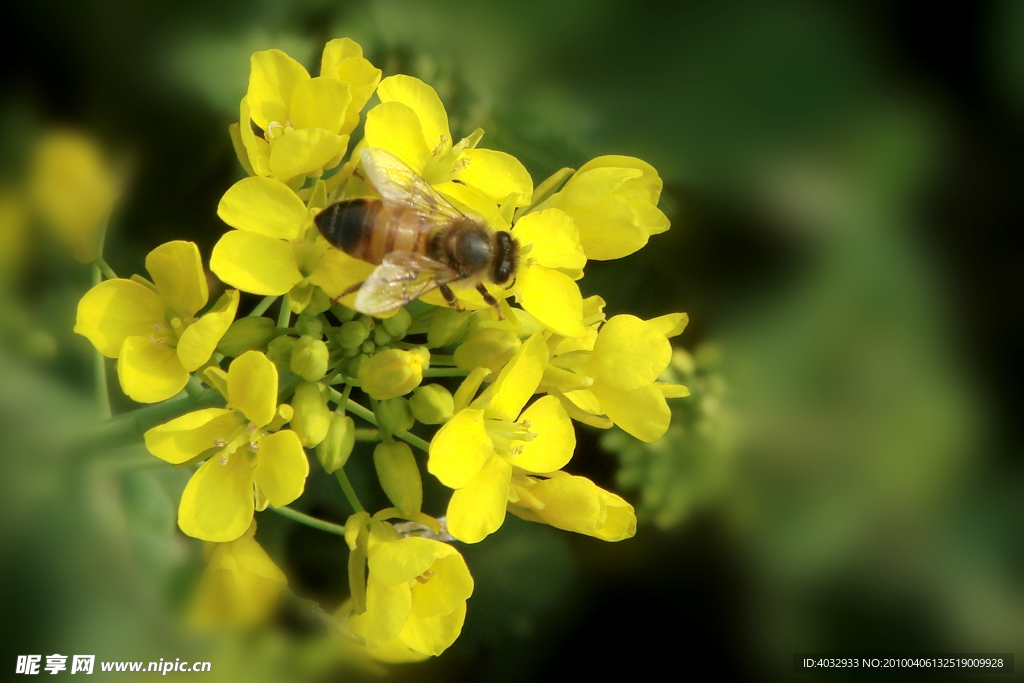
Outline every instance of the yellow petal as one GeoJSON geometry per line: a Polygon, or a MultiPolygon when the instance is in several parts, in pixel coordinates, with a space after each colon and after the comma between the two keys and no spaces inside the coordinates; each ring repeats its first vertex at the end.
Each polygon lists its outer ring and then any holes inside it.
{"type": "Polygon", "coordinates": [[[300,198],[284,184],[270,178],[260,177],[251,177],[240,180],[229,188],[220,201],[217,211],[219,218],[232,227],[268,237],[293,240],[303,233],[311,219],[307,208],[300,198]]]}
{"type": "Polygon", "coordinates": [[[555,270],[538,265],[533,265],[520,269],[516,284],[518,300],[522,307],[548,328],[563,336],[570,337],[583,337],[587,332],[582,320],[582,296],[576,283],[569,277],[555,270]]]}
{"type": "Polygon", "coordinates": [[[674,313],[665,315],[646,321],[652,325],[662,334],[668,338],[676,336],[684,331],[688,323],[688,315],[685,313],[674,313]]]}
{"type": "Polygon", "coordinates": [[[603,166],[599,167],[582,168],[573,176],[560,193],[559,200],[566,205],[572,207],[580,207],[594,205],[602,201],[609,195],[615,192],[628,181],[640,177],[644,174],[639,169],[603,166]]]}
{"type": "Polygon", "coordinates": [[[341,156],[347,148],[349,137],[319,128],[288,129],[283,136],[276,140],[272,146],[270,156],[270,168],[273,175],[283,181],[287,181],[297,176],[317,172],[326,166],[334,159],[341,156]]]}
{"type": "Polygon", "coordinates": [[[579,234],[571,217],[560,209],[548,209],[528,214],[519,220],[511,232],[523,247],[531,245],[527,258],[534,260],[540,265],[552,268],[580,269],[585,266],[587,258],[579,241],[579,234]]]}
{"type": "Polygon", "coordinates": [[[689,388],[684,385],[679,384],[663,383],[658,383],[654,384],[666,398],[678,398],[690,396],[689,388]]]}
{"type": "Polygon", "coordinates": [[[367,147],[385,149],[399,158],[417,173],[422,173],[427,161],[430,157],[432,150],[426,143],[420,121],[413,109],[399,102],[383,102],[367,112],[364,135],[367,147]]]}
{"type": "Polygon", "coordinates": [[[508,420],[515,420],[530,397],[536,392],[548,361],[548,347],[542,333],[535,333],[523,345],[513,358],[508,362],[492,385],[472,404],[476,407],[484,407],[487,417],[508,420]]]}
{"type": "Polygon", "coordinates": [[[617,541],[632,537],[635,533],[636,521],[633,507],[622,498],[600,488],[584,477],[573,476],[558,472],[552,478],[536,482],[528,492],[543,505],[531,510],[540,520],[558,528],[588,535],[607,541],[617,541]]]}
{"type": "Polygon", "coordinates": [[[528,172],[521,162],[510,154],[498,151],[485,149],[467,149],[460,156],[460,163],[469,162],[454,174],[453,178],[477,189],[496,202],[500,203],[511,194],[520,194],[519,198],[516,202],[516,206],[527,206],[531,202],[533,190],[533,182],[528,172]]]}
{"type": "Polygon", "coordinates": [[[146,431],[144,435],[145,444],[151,454],[171,464],[179,464],[189,461],[205,451],[217,447],[219,440],[226,440],[243,424],[240,415],[234,410],[223,408],[209,408],[189,413],[146,431]]]}
{"type": "Polygon", "coordinates": [[[304,278],[298,268],[294,249],[290,243],[245,231],[237,230],[224,234],[215,246],[210,260],[211,270],[224,282],[243,291],[263,295],[284,295],[304,278]]]}
{"type": "Polygon", "coordinates": [[[195,323],[186,328],[179,338],[177,349],[178,358],[185,369],[190,372],[195,371],[209,360],[221,339],[231,325],[236,314],[239,301],[239,294],[237,290],[230,290],[223,294],[213,308],[195,323]]]}
{"type": "Polygon", "coordinates": [[[653,383],[669,364],[672,352],[671,345],[657,326],[631,315],[618,315],[610,319],[600,330],[587,366],[587,374],[606,385],[627,391],[633,390],[653,383]]]}
{"type": "Polygon", "coordinates": [[[488,535],[499,529],[505,518],[512,471],[512,466],[502,457],[496,456],[489,459],[474,479],[464,487],[455,491],[450,500],[447,511],[448,529],[452,535],[463,542],[474,543],[481,541],[488,535]]]}
{"type": "Polygon", "coordinates": [[[263,353],[256,351],[248,351],[234,360],[228,369],[228,401],[231,406],[243,412],[247,419],[257,427],[264,427],[274,418],[277,406],[278,376],[276,367],[263,353]]]}
{"type": "Polygon", "coordinates": [[[575,405],[582,410],[593,415],[599,415],[603,414],[603,410],[593,393],[585,388],[578,390],[566,392],[563,395],[575,405]]]}
{"type": "Polygon", "coordinates": [[[189,378],[189,372],[182,367],[174,348],[164,343],[155,343],[147,337],[129,337],[124,341],[118,359],[117,368],[121,387],[125,394],[137,402],[154,403],[172,397],[183,389],[189,378]]]}
{"type": "Polygon", "coordinates": [[[371,572],[367,580],[367,589],[366,602],[367,606],[364,637],[368,648],[376,648],[397,637],[408,619],[411,608],[411,593],[408,584],[389,586],[377,580],[371,572]]]}
{"type": "MultiPolygon", "coordinates": [[[[309,281],[313,284],[320,287],[329,297],[334,298],[354,284],[365,280],[374,270],[375,266],[359,259],[352,257],[337,249],[332,248],[326,251],[312,271],[309,276],[309,281]]],[[[342,301],[352,305],[355,296],[354,292],[342,301]]]]}
{"type": "Polygon", "coordinates": [[[443,145],[447,149],[451,147],[451,135],[449,131],[448,117],[441,101],[434,89],[419,79],[404,75],[395,75],[382,80],[377,89],[377,93],[382,103],[399,102],[411,108],[419,119],[423,138],[428,149],[432,150],[439,145],[443,145]]]}
{"type": "Polygon", "coordinates": [[[255,52],[250,58],[250,76],[246,98],[250,104],[252,120],[265,131],[271,121],[284,125],[289,117],[288,109],[295,89],[300,83],[310,78],[304,67],[279,49],[255,52]]]}
{"type": "Polygon", "coordinates": [[[198,248],[194,243],[185,241],[171,241],[152,250],[146,257],[146,267],[163,300],[177,312],[187,317],[193,316],[206,305],[208,298],[208,288],[200,254],[198,248]]]}
{"type": "Polygon", "coordinates": [[[494,451],[494,446],[485,429],[483,410],[465,409],[459,412],[436,433],[430,445],[427,469],[445,485],[451,488],[461,488],[470,482],[477,474],[494,451]]]}
{"type": "Polygon", "coordinates": [[[656,385],[652,384],[633,391],[624,391],[596,384],[590,389],[600,403],[605,414],[619,427],[636,438],[648,443],[656,441],[665,434],[671,421],[671,413],[664,396],[656,385]]]}
{"type": "Polygon", "coordinates": [[[425,618],[410,618],[400,634],[400,640],[416,651],[424,654],[436,656],[442,653],[453,644],[460,634],[464,623],[466,611],[466,602],[460,602],[454,611],[448,614],[425,618]]]}
{"type": "Polygon", "coordinates": [[[636,209],[624,198],[617,195],[610,195],[601,202],[589,206],[566,209],[572,216],[579,231],[580,241],[588,258],[594,260],[610,260],[624,257],[637,251],[647,244],[651,232],[641,225],[636,209]]]}
{"type": "Polygon", "coordinates": [[[412,611],[418,618],[427,618],[452,613],[472,595],[474,583],[464,559],[454,548],[452,553],[435,561],[429,568],[432,575],[424,582],[417,582],[412,585],[412,611]]]}
{"type": "Polygon", "coordinates": [[[452,181],[447,181],[433,185],[434,189],[446,198],[457,208],[471,218],[478,218],[496,230],[508,230],[508,222],[502,217],[497,204],[490,198],[474,187],[452,181]]]}
{"type": "Polygon", "coordinates": [[[269,175],[269,161],[270,147],[268,142],[264,139],[256,136],[251,126],[251,112],[247,98],[242,98],[240,105],[240,114],[238,130],[238,134],[250,165],[254,174],[262,176],[269,175]]]}
{"type": "Polygon", "coordinates": [[[351,90],[348,83],[332,78],[317,77],[303,82],[296,86],[291,99],[290,121],[295,128],[314,127],[337,133],[341,130],[347,108],[352,100],[351,90]]]}
{"type": "Polygon", "coordinates": [[[245,533],[253,519],[254,505],[252,478],[255,462],[247,450],[241,449],[226,458],[225,463],[220,456],[209,459],[196,472],[189,481],[182,494],[178,515],[178,525],[185,534],[202,540],[214,542],[226,542],[234,540],[245,533]]]}
{"type": "Polygon", "coordinates": [[[561,469],[572,457],[576,443],[575,431],[569,417],[558,398],[551,396],[544,396],[527,408],[520,417],[520,420],[529,420],[530,426],[529,430],[537,436],[530,442],[513,442],[513,446],[520,446],[522,451],[510,459],[514,466],[533,473],[546,473],[561,469]]]}
{"type": "Polygon", "coordinates": [[[369,100],[381,79],[382,72],[363,57],[362,47],[350,39],[342,38],[329,41],[325,46],[322,59],[321,75],[334,77],[348,83],[351,89],[352,100],[348,108],[341,132],[350,133],[358,124],[359,114],[369,100]]]}
{"type": "Polygon", "coordinates": [[[368,557],[369,572],[379,581],[388,586],[392,586],[409,582],[427,572],[438,559],[458,552],[451,546],[432,539],[411,537],[392,542],[378,543],[371,548],[368,557]]]}
{"type": "Polygon", "coordinates": [[[272,506],[279,507],[291,503],[302,494],[309,469],[308,460],[297,435],[292,430],[284,430],[259,439],[255,470],[252,479],[266,496],[272,506]]]}
{"type": "Polygon", "coordinates": [[[154,326],[165,325],[165,304],[159,295],[141,284],[125,279],[106,280],[95,286],[86,293],[78,303],[75,332],[88,338],[100,353],[111,358],[118,358],[124,339],[134,336],[148,336],[154,332],[154,326]]]}

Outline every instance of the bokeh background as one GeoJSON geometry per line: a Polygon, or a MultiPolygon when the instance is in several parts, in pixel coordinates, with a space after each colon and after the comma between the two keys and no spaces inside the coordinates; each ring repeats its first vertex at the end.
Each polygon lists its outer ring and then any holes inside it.
{"type": "MultiPolygon", "coordinates": [[[[581,289],[606,297],[609,312],[654,316],[683,309],[691,316],[673,370],[694,395],[674,402],[674,426],[663,441],[646,448],[622,434],[579,430],[580,449],[569,467],[634,502],[642,521],[635,539],[613,545],[512,519],[488,542],[463,549],[477,583],[462,638],[440,659],[391,670],[395,681],[603,680],[610,674],[689,676],[712,661],[724,680],[787,679],[797,652],[1024,652],[1024,468],[1022,464],[1022,258],[1012,239],[1024,219],[1024,5],[1014,0],[963,4],[954,11],[932,3],[721,0],[717,2],[414,2],[410,0],[44,1],[11,3],[0,26],[0,185],[9,196],[20,188],[35,139],[55,125],[71,125],[92,134],[128,174],[105,253],[118,273],[142,272],[144,254],[168,239],[194,239],[206,257],[225,228],[214,213],[219,197],[242,174],[226,131],[246,87],[250,53],[279,47],[315,70],[324,41],[349,35],[386,74],[411,73],[434,85],[447,105],[456,137],[483,126],[486,146],[515,153],[539,182],[554,170],[612,152],[652,162],[666,180],[662,203],[674,226],[631,258],[589,265],[581,289]]],[[[44,233],[13,220],[7,212],[0,226],[0,667],[10,673],[17,654],[94,653],[99,660],[171,658],[209,652],[217,680],[342,680],[361,675],[338,666],[309,623],[284,613],[280,629],[254,640],[213,645],[181,633],[174,617],[202,568],[200,544],[175,531],[175,504],[188,473],[163,465],[137,445],[84,453],[69,435],[94,423],[90,345],[72,333],[76,301],[89,285],[89,271],[44,233]]],[[[269,514],[260,515],[259,538],[290,577],[295,591],[333,607],[346,596],[344,542],[269,514]]],[[[348,513],[332,481],[315,468],[299,508],[337,522],[348,513]]],[[[368,453],[356,453],[350,466],[357,487],[374,490],[368,453]]],[[[440,486],[428,492],[428,511],[441,512],[440,486]]],[[[130,409],[113,380],[116,410],[130,409]]]]}

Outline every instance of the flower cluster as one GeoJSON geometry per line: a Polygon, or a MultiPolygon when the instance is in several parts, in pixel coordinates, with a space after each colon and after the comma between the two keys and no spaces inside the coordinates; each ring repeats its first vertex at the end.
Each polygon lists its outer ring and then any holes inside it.
{"type": "Polygon", "coordinates": [[[121,388],[130,399],[151,404],[183,394],[169,420],[145,431],[145,445],[153,455],[178,467],[197,467],[179,501],[178,523],[183,533],[211,544],[196,606],[200,620],[248,624],[268,616],[288,580],[256,542],[254,514],[269,508],[299,522],[344,535],[350,551],[348,567],[351,598],[335,614],[336,625],[380,661],[412,661],[440,654],[459,636],[474,582],[455,542],[478,543],[501,528],[507,514],[608,541],[628,540],[637,530],[634,509],[625,499],[565,470],[576,452],[576,423],[604,429],[615,425],[644,442],[657,441],[670,426],[669,398],[687,396],[687,387],[657,381],[673,357],[670,338],[684,331],[686,314],[674,313],[646,321],[630,315],[605,316],[601,297],[583,298],[579,284],[589,259],[615,259],[634,253],[669,225],[657,206],[662,182],[652,166],[631,157],[600,156],[578,170],[564,169],[535,187],[527,168],[510,154],[481,147],[482,129],[454,142],[444,105],[432,87],[408,75],[381,76],[356,43],[342,38],[326,45],[317,77],[278,49],[253,54],[248,88],[231,134],[245,177],[226,190],[216,211],[229,228],[213,248],[209,269],[230,288],[204,313],[211,295],[197,246],[176,240],[155,248],[145,260],[150,277],[110,278],[91,289],[80,301],[76,329],[104,356],[116,359],[121,388]],[[362,149],[380,149],[406,166],[440,197],[480,224],[509,234],[521,254],[505,289],[487,282],[451,282],[453,293],[432,291],[381,318],[353,310],[354,290],[376,267],[331,246],[313,219],[335,202],[377,198],[362,149]],[[342,527],[286,507],[303,495],[312,455],[338,482],[354,513],[342,527]],[[374,442],[372,466],[393,507],[367,513],[344,471],[360,440],[374,442]],[[424,512],[422,473],[412,447],[426,454],[426,472],[453,491],[447,504],[424,512]],[[241,292],[265,297],[239,318],[241,292]],[[373,93],[380,101],[366,112],[362,140],[350,142],[373,93]]]}

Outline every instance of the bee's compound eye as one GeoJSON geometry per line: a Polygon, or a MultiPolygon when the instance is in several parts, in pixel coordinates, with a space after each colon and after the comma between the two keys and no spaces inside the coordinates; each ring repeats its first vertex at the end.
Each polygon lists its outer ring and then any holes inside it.
{"type": "Polygon", "coordinates": [[[518,266],[519,249],[518,244],[508,232],[497,232],[495,237],[494,258],[491,280],[498,285],[503,285],[512,278],[518,266]]]}

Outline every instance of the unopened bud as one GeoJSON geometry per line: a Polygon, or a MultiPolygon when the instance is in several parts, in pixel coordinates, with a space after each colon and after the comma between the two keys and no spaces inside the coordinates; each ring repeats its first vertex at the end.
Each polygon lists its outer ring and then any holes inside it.
{"type": "Polygon", "coordinates": [[[293,372],[309,382],[314,382],[324,377],[327,371],[329,362],[329,350],[326,344],[321,340],[307,336],[303,336],[296,343],[291,354],[290,367],[293,372]]]}
{"type": "Polygon", "coordinates": [[[411,325],[412,319],[408,310],[403,307],[398,310],[393,316],[382,320],[382,326],[393,339],[400,339],[404,337],[411,325]]]}
{"type": "Polygon", "coordinates": [[[409,446],[402,442],[386,442],[377,445],[374,452],[374,463],[381,486],[393,504],[404,517],[411,517],[420,512],[422,501],[422,483],[420,473],[414,456],[409,446]]]}
{"type": "Polygon", "coordinates": [[[315,315],[308,315],[308,307],[298,318],[295,326],[297,331],[300,335],[313,337],[315,339],[321,339],[323,332],[323,322],[315,315]]]}
{"type": "Polygon", "coordinates": [[[311,382],[304,382],[296,388],[291,404],[294,413],[291,422],[291,428],[298,436],[303,446],[309,448],[316,446],[326,437],[330,423],[331,412],[327,404],[326,398],[318,384],[311,382]]]}
{"type": "Polygon", "coordinates": [[[376,348],[375,344],[371,341],[364,341],[360,348],[361,352],[369,355],[373,353],[376,348]]]}
{"type": "Polygon", "coordinates": [[[484,327],[473,333],[455,350],[454,361],[457,367],[466,370],[472,370],[478,367],[487,367],[493,370],[497,370],[513,357],[522,345],[521,341],[512,330],[493,327],[484,327]]]}
{"type": "Polygon", "coordinates": [[[454,399],[451,393],[441,385],[435,384],[430,384],[417,387],[409,401],[410,408],[414,419],[424,424],[441,424],[448,421],[454,415],[454,399]]]}
{"type": "Polygon", "coordinates": [[[296,338],[289,336],[281,336],[272,340],[268,345],[266,355],[276,366],[279,374],[291,371],[291,359],[292,353],[298,341],[296,338]]]}
{"type": "Polygon", "coordinates": [[[353,349],[357,348],[368,338],[370,331],[368,327],[361,322],[352,320],[344,323],[338,330],[336,338],[340,346],[346,349],[353,349]]]}
{"type": "Polygon", "coordinates": [[[316,316],[325,312],[331,307],[331,298],[318,286],[314,291],[310,302],[302,312],[311,316],[316,316]]]}
{"type": "Polygon", "coordinates": [[[467,312],[458,312],[453,309],[444,308],[435,310],[428,332],[428,343],[430,347],[435,348],[448,346],[458,343],[465,333],[471,314],[467,312]]]}
{"type": "Polygon", "coordinates": [[[359,366],[358,373],[362,389],[374,399],[383,400],[405,395],[421,383],[426,364],[421,353],[399,349],[388,349],[364,360],[359,366]]]}
{"type": "Polygon", "coordinates": [[[218,344],[216,350],[226,356],[234,358],[250,350],[265,351],[269,343],[275,339],[279,334],[276,324],[270,318],[254,316],[237,319],[233,322],[218,344]]]}
{"type": "Polygon", "coordinates": [[[388,345],[392,340],[392,336],[387,331],[384,326],[378,326],[373,333],[373,342],[380,347],[388,345]]]}
{"type": "Polygon", "coordinates": [[[407,400],[401,397],[397,397],[379,402],[377,409],[377,416],[382,426],[392,433],[400,437],[406,435],[414,423],[414,418],[407,400]]]}
{"type": "Polygon", "coordinates": [[[345,323],[353,320],[357,314],[356,311],[339,303],[330,307],[330,310],[341,323],[345,323]]]}
{"type": "Polygon", "coordinates": [[[336,413],[331,413],[329,420],[329,426],[326,436],[316,447],[316,456],[327,473],[331,473],[344,466],[353,449],[355,441],[355,427],[353,419],[349,416],[336,413]]]}

